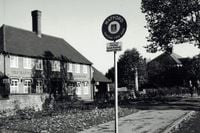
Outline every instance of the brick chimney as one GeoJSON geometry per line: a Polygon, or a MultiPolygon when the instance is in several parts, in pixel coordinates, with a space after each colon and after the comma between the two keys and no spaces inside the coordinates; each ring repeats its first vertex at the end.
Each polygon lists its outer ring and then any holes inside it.
{"type": "Polygon", "coordinates": [[[32,16],[32,31],[36,33],[38,37],[41,37],[41,11],[37,10],[35,10],[31,12],[32,16]]]}

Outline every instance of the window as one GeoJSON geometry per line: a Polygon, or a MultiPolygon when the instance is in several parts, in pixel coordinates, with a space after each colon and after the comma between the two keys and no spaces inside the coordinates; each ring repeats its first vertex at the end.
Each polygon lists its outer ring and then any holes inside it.
{"type": "Polygon", "coordinates": [[[11,79],[10,89],[10,93],[18,93],[19,91],[18,84],[19,86],[19,80],[17,79],[11,79]]]}
{"type": "Polygon", "coordinates": [[[36,67],[35,65],[36,70],[43,70],[43,65],[42,60],[38,59],[36,61],[36,67]]]}
{"type": "Polygon", "coordinates": [[[16,56],[10,56],[10,67],[13,68],[18,68],[18,57],[16,56]]]}
{"type": "Polygon", "coordinates": [[[81,82],[77,82],[76,89],[76,93],[77,95],[81,95],[81,82]]]}
{"type": "Polygon", "coordinates": [[[80,73],[80,64],[75,64],[75,73],[80,73]]]}
{"type": "Polygon", "coordinates": [[[88,73],[88,69],[87,65],[83,65],[83,73],[86,73],[84,74],[88,73]]]}
{"type": "Polygon", "coordinates": [[[32,69],[32,60],[33,59],[24,57],[23,60],[23,67],[27,69],[32,69]]]}
{"type": "Polygon", "coordinates": [[[31,80],[29,79],[25,79],[24,82],[24,93],[31,93],[31,80]]]}
{"type": "Polygon", "coordinates": [[[72,63],[68,63],[67,68],[67,72],[72,72],[72,63]]]}
{"type": "Polygon", "coordinates": [[[89,87],[88,82],[83,82],[83,86],[84,94],[87,95],[89,94],[89,87]]]}
{"type": "Polygon", "coordinates": [[[43,81],[41,80],[37,80],[36,83],[36,93],[43,93],[43,81]]]}
{"type": "Polygon", "coordinates": [[[60,71],[60,62],[58,61],[53,61],[51,62],[52,66],[52,71],[60,71]]]}

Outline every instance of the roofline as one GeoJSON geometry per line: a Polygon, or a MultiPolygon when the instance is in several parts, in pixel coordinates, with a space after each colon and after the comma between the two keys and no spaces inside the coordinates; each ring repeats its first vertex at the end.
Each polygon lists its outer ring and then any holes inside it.
{"type": "MultiPolygon", "coordinates": [[[[36,33],[30,30],[17,27],[5,24],[4,24],[0,27],[5,27],[3,28],[8,27],[9,27],[21,30],[28,32],[36,33]]],[[[61,39],[65,40],[63,39],[65,38],[58,37],[53,35],[45,34],[42,33],[41,35],[43,35],[56,38],[61,39]]]]}
{"type": "MultiPolygon", "coordinates": [[[[178,60],[182,58],[184,57],[182,57],[181,56],[177,54],[172,52],[171,54],[167,53],[169,52],[164,52],[162,53],[148,62],[147,64],[152,62],[161,56],[165,54],[166,54],[170,54],[169,55],[174,54],[181,57],[181,58],[177,58],[178,60]]],[[[183,63],[178,63],[181,64],[183,63]]],[[[180,60],[180,62],[181,62],[181,61],[180,60]]]]}
{"type": "Polygon", "coordinates": [[[21,30],[28,32],[30,32],[34,33],[35,32],[25,29],[24,29],[17,27],[12,26],[4,24],[1,26],[3,29],[3,49],[2,53],[6,53],[8,54],[20,56],[25,57],[37,58],[46,59],[57,60],[69,62],[75,63],[82,64],[92,65],[93,63],[90,61],[77,50],[72,46],[63,38],[51,35],[45,34],[41,34],[41,36],[45,35],[46,36],[54,38],[60,39],[62,40],[75,50],[83,57],[89,62],[87,63],[74,62],[72,61],[66,60],[62,60],[57,58],[53,59],[54,58],[48,58],[35,56],[31,56],[23,55],[12,53],[8,53],[6,48],[5,33],[5,27],[9,27],[21,30]]]}
{"type": "Polygon", "coordinates": [[[95,71],[98,73],[99,73],[104,76],[107,80],[108,81],[95,81],[94,77],[93,75],[93,80],[96,82],[111,83],[112,83],[112,81],[106,77],[103,73],[98,70],[93,66],[92,67],[94,70],[95,71]]]}

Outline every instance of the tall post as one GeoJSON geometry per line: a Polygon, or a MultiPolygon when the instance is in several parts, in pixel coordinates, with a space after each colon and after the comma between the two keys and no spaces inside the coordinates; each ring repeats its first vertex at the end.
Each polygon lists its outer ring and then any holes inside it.
{"type": "Polygon", "coordinates": [[[121,15],[117,14],[112,14],[114,15],[111,15],[105,19],[102,26],[102,30],[103,36],[107,39],[111,41],[114,41],[113,43],[108,43],[107,46],[107,52],[114,52],[114,59],[115,77],[115,133],[118,133],[118,79],[117,68],[117,64],[116,55],[117,51],[121,51],[121,45],[118,41],[117,43],[116,40],[120,39],[125,33],[126,31],[127,25],[126,21],[121,15]]]}
{"type": "Polygon", "coordinates": [[[135,69],[135,85],[136,91],[139,91],[138,82],[138,71],[136,66],[135,69]]]}
{"type": "Polygon", "coordinates": [[[116,53],[118,52],[114,51],[114,61],[115,75],[115,133],[118,133],[118,79],[117,66],[116,53]]]}

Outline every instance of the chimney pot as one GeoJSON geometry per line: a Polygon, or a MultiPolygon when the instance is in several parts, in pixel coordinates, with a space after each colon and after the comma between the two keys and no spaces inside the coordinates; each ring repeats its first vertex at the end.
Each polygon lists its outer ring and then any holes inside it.
{"type": "Polygon", "coordinates": [[[39,37],[41,37],[41,11],[37,10],[35,10],[31,12],[32,16],[32,31],[36,33],[38,36],[39,37]]]}

